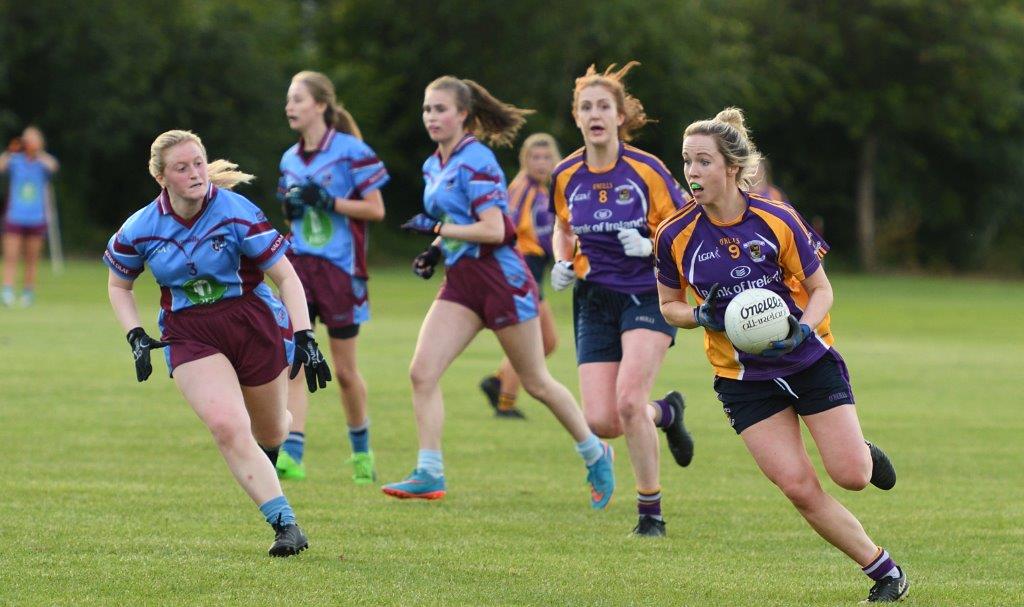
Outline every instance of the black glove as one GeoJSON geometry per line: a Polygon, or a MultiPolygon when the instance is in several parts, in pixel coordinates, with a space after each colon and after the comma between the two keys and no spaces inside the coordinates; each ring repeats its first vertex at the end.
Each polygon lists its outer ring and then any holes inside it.
{"type": "Polygon", "coordinates": [[[135,327],[126,334],[127,340],[132,349],[134,359],[136,374],[138,382],[142,382],[148,379],[152,372],[151,356],[150,351],[153,349],[158,349],[170,345],[168,342],[158,341],[149,336],[142,327],[135,327]]]}
{"type": "Polygon", "coordinates": [[[438,235],[442,222],[425,213],[419,213],[411,218],[401,225],[401,229],[406,232],[434,236],[438,235]]]}
{"type": "Polygon", "coordinates": [[[415,257],[412,267],[414,273],[425,280],[430,279],[433,275],[435,271],[435,267],[442,257],[442,251],[438,246],[431,244],[428,248],[415,257]]]}
{"type": "Polygon", "coordinates": [[[307,181],[301,185],[292,186],[288,191],[286,195],[286,202],[291,205],[303,205],[312,207],[327,211],[334,211],[334,197],[329,194],[322,186],[312,181],[307,181]]]}
{"type": "Polygon", "coordinates": [[[318,347],[313,331],[309,330],[295,332],[294,337],[295,349],[293,363],[289,375],[289,379],[294,379],[298,374],[301,366],[305,366],[305,378],[309,392],[315,392],[318,388],[325,388],[327,383],[332,379],[330,369],[318,347]]]}
{"type": "Polygon", "coordinates": [[[789,315],[788,319],[790,330],[788,335],[785,339],[771,342],[770,347],[762,352],[761,355],[767,358],[778,358],[793,351],[798,346],[812,333],[812,329],[808,325],[799,323],[793,315],[789,315]]]}
{"type": "Polygon", "coordinates": [[[708,329],[712,331],[720,332],[725,330],[724,324],[715,318],[715,304],[719,296],[719,287],[720,283],[715,283],[711,288],[708,296],[701,305],[693,309],[694,318],[697,325],[708,329]]]}

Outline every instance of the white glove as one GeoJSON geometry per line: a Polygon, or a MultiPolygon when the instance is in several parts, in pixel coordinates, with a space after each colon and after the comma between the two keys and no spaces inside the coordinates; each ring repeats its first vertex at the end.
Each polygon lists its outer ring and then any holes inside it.
{"type": "Polygon", "coordinates": [[[576,281],[576,277],[571,261],[556,261],[553,266],[551,273],[551,286],[556,291],[561,291],[570,286],[576,281]]]}
{"type": "Polygon", "coordinates": [[[642,236],[636,228],[620,230],[617,235],[622,245],[627,256],[638,257],[647,257],[651,255],[653,250],[653,244],[651,240],[642,236]]]}

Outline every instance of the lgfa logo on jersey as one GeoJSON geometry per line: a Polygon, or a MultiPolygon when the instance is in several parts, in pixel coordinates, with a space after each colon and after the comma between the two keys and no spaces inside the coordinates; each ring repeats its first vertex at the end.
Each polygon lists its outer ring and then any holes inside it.
{"type": "Polygon", "coordinates": [[[764,243],[760,240],[752,240],[742,244],[743,249],[748,253],[748,255],[753,262],[762,262],[765,258],[763,247],[764,243]]]}

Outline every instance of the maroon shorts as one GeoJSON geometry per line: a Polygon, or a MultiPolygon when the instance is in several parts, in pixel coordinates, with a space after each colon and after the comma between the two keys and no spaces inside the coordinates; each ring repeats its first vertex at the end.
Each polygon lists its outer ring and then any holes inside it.
{"type": "Polygon", "coordinates": [[[236,371],[240,384],[244,386],[258,386],[274,381],[288,365],[286,341],[291,339],[290,329],[279,326],[267,304],[254,294],[250,293],[239,297],[234,297],[208,305],[200,305],[164,314],[162,325],[162,339],[171,343],[165,355],[172,375],[175,368],[182,364],[220,353],[228,359],[236,371]]]}
{"type": "Polygon", "coordinates": [[[474,311],[488,329],[496,330],[532,319],[538,315],[539,301],[537,285],[522,256],[510,247],[503,247],[492,254],[478,259],[464,257],[446,269],[445,279],[438,294],[438,299],[460,304],[474,311]]]}
{"type": "Polygon", "coordinates": [[[365,279],[351,276],[324,258],[310,255],[289,255],[287,255],[303,285],[312,323],[317,317],[329,328],[340,328],[361,324],[369,320],[368,292],[365,279]]]}
{"type": "Polygon", "coordinates": [[[45,235],[47,230],[47,225],[45,224],[30,226],[21,225],[9,222],[5,222],[4,227],[4,234],[16,234],[24,237],[37,236],[41,237],[45,235]]]}

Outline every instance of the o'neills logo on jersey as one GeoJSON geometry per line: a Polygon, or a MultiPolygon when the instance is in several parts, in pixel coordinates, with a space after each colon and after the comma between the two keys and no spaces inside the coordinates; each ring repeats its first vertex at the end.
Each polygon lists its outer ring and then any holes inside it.
{"type": "Polygon", "coordinates": [[[747,251],[748,255],[753,262],[759,262],[765,259],[763,248],[764,243],[760,240],[752,240],[742,244],[743,249],[747,251]]]}

